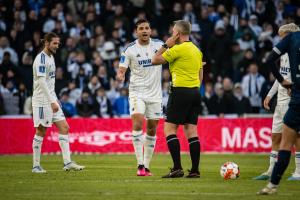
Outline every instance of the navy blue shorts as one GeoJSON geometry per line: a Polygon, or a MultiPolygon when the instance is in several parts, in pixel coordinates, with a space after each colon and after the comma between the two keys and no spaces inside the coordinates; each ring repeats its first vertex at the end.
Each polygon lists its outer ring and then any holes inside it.
{"type": "Polygon", "coordinates": [[[300,109],[296,109],[290,106],[287,111],[285,115],[283,120],[285,125],[286,125],[291,128],[297,131],[298,133],[300,130],[300,109]]]}

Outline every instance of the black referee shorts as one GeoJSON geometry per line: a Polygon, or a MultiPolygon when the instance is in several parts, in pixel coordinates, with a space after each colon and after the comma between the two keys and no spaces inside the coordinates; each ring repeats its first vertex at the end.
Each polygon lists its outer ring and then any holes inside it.
{"type": "Polygon", "coordinates": [[[199,88],[174,87],[172,87],[170,93],[167,106],[166,113],[166,122],[168,122],[173,123],[178,125],[181,124],[193,124],[197,125],[198,120],[198,116],[200,112],[201,106],[201,98],[199,88]]]}

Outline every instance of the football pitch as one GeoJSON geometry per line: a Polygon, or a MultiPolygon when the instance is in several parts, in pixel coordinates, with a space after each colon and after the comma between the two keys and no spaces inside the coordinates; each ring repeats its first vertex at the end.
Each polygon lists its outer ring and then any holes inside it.
{"type": "MultiPolygon", "coordinates": [[[[294,157],[292,157],[289,168],[285,174],[277,194],[270,196],[257,196],[255,193],[268,182],[264,181],[256,181],[251,179],[255,176],[258,175],[265,170],[268,164],[268,155],[232,154],[209,154],[201,155],[201,179],[195,179],[180,178],[176,179],[162,179],[161,176],[166,174],[171,166],[171,159],[169,155],[159,154],[155,154],[151,164],[151,169],[154,175],[153,177],[138,177],[135,175],[136,171],[136,163],[134,155],[74,155],[72,159],[87,167],[84,171],[74,172],[75,171],[67,172],[62,171],[62,160],[61,156],[53,155],[42,156],[42,166],[47,170],[47,174],[31,174],[31,162],[32,158],[30,155],[22,156],[0,156],[0,199],[7,200],[11,199],[50,200],[68,199],[69,200],[117,199],[119,200],[128,199],[155,200],[153,199],[165,200],[184,199],[188,200],[195,199],[208,199],[212,200],[225,199],[253,200],[260,199],[296,199],[300,197],[300,182],[294,182],[286,180],[294,169],[294,157]],[[220,166],[227,161],[231,161],[236,162],[239,166],[241,171],[241,175],[239,179],[235,180],[224,181],[221,177],[219,173],[220,166]]],[[[182,161],[185,173],[190,166],[190,159],[188,155],[182,155],[182,161]]]]}

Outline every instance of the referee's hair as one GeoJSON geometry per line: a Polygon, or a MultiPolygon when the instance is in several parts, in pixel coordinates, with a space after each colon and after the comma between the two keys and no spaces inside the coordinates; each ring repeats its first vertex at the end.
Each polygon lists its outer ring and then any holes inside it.
{"type": "Polygon", "coordinates": [[[176,26],[177,27],[179,32],[184,35],[189,35],[191,32],[191,25],[189,21],[181,20],[176,20],[178,21],[174,21],[174,26],[176,26]]]}
{"type": "Polygon", "coordinates": [[[43,39],[41,39],[41,43],[43,47],[44,46],[46,41],[50,43],[51,42],[53,38],[59,38],[59,37],[56,33],[50,32],[45,34],[43,39]]]}
{"type": "Polygon", "coordinates": [[[140,24],[144,23],[148,23],[150,26],[150,22],[146,19],[139,19],[135,24],[135,29],[137,29],[140,24]]]}
{"type": "Polygon", "coordinates": [[[293,23],[288,23],[290,24],[286,24],[281,26],[280,27],[278,31],[279,34],[280,32],[283,33],[297,32],[300,31],[300,29],[297,25],[293,23]]]}

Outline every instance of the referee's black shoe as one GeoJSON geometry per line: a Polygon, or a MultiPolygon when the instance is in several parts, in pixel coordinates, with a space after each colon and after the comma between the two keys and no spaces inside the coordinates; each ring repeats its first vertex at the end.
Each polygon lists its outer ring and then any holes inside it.
{"type": "Polygon", "coordinates": [[[162,178],[179,178],[184,176],[184,171],[181,169],[175,169],[171,168],[169,173],[166,175],[162,176],[162,178]]]}
{"type": "Polygon", "coordinates": [[[189,174],[186,176],[184,177],[187,178],[200,178],[200,172],[198,171],[194,171],[188,170],[189,174]]]}

